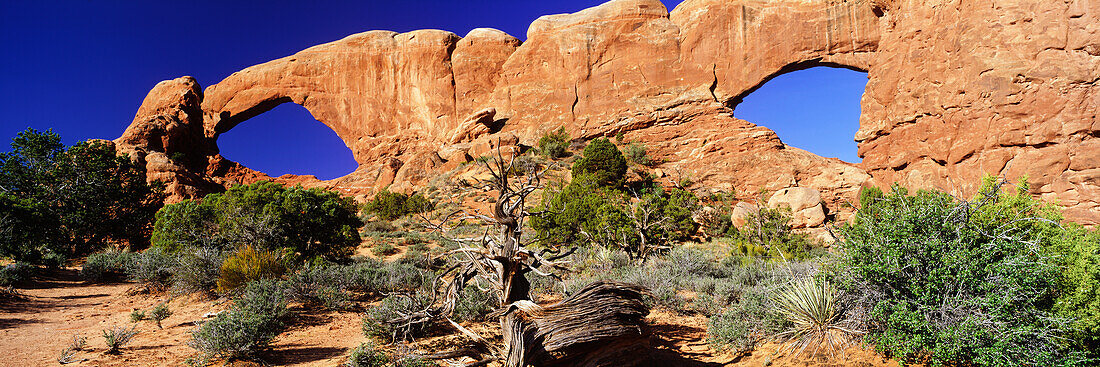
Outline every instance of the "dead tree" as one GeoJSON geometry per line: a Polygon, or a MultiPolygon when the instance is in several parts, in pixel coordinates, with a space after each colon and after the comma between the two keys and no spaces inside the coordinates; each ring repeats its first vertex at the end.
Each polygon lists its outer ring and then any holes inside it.
{"type": "Polygon", "coordinates": [[[644,319],[649,311],[642,300],[644,289],[637,286],[614,282],[596,282],[558,303],[540,307],[532,301],[527,273],[531,272],[560,279],[556,274],[568,270],[562,259],[572,251],[535,251],[524,247],[523,230],[527,215],[526,198],[541,187],[541,179],[547,168],[538,171],[536,167],[517,167],[515,155],[505,160],[498,147],[495,158],[482,164],[492,176],[481,187],[496,191],[498,196],[490,215],[460,210],[445,216],[441,222],[429,226],[446,233],[449,223],[473,219],[485,224],[484,233],[471,238],[452,238],[460,247],[444,255],[455,255],[460,261],[440,273],[440,288],[431,307],[387,322],[399,326],[438,321],[444,321],[472,340],[477,347],[438,353],[424,357],[439,359],[472,356],[479,360],[466,366],[481,366],[498,359],[505,367],[542,366],[628,366],[639,354],[637,349],[643,346],[646,333],[644,319]],[[450,316],[464,287],[472,285],[492,290],[499,301],[498,309],[489,315],[499,319],[504,347],[494,345],[485,338],[451,320],[450,316]],[[526,172],[526,177],[518,177],[521,170],[526,172]]]}

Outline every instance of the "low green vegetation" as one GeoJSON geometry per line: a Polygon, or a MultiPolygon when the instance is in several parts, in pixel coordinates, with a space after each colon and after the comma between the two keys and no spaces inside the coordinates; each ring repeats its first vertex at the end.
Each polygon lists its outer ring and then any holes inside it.
{"type": "Polygon", "coordinates": [[[118,155],[110,142],[89,141],[70,146],[62,145],[60,136],[50,131],[43,132],[28,128],[13,139],[10,152],[0,154],[0,256],[27,263],[59,266],[68,259],[89,254],[113,244],[142,246],[147,243],[154,213],[160,208],[163,197],[160,184],[147,185],[144,169],[136,165],[125,155],[118,155]]]}
{"type": "Polygon", "coordinates": [[[868,333],[865,340],[879,351],[907,363],[929,363],[935,366],[964,362],[979,366],[1027,365],[1060,366],[1089,365],[1088,358],[1096,358],[1096,299],[1080,296],[1095,294],[1100,272],[1097,263],[1096,233],[1062,222],[1056,209],[1029,196],[1026,182],[1007,192],[991,178],[972,201],[961,201],[942,192],[926,191],[911,192],[895,186],[890,193],[872,192],[860,197],[863,205],[853,222],[840,228],[841,246],[837,273],[842,289],[855,298],[855,306],[867,313],[861,325],[868,333]]]}
{"type": "Polygon", "coordinates": [[[135,326],[129,328],[122,326],[117,326],[112,328],[102,330],[102,336],[104,339],[107,349],[105,353],[110,354],[116,354],[120,353],[121,349],[128,345],[139,332],[135,326]]]}
{"type": "Polygon", "coordinates": [[[187,200],[166,206],[157,214],[152,237],[153,245],[172,253],[190,248],[203,247],[230,250],[247,244],[269,251],[282,253],[291,258],[306,262],[318,258],[337,259],[349,256],[360,241],[358,230],[362,223],[357,216],[358,208],[352,200],[335,192],[316,188],[287,187],[274,183],[263,181],[252,184],[235,186],[223,193],[207,195],[199,201],[187,200]]]}
{"type": "Polygon", "coordinates": [[[35,267],[26,263],[16,262],[0,267],[0,286],[10,287],[23,282],[29,279],[35,271],[35,267]]]}
{"type": "Polygon", "coordinates": [[[654,163],[654,160],[648,155],[647,148],[643,145],[639,143],[631,143],[624,148],[623,154],[629,161],[639,165],[646,166],[654,163]]]}
{"type": "Polygon", "coordinates": [[[531,217],[531,226],[536,230],[543,245],[549,247],[598,245],[621,248],[634,258],[643,259],[656,250],[667,249],[669,243],[687,240],[694,235],[699,226],[691,217],[700,204],[697,197],[689,191],[677,189],[667,190],[651,181],[644,181],[627,184],[624,180],[626,162],[621,152],[606,139],[596,139],[586,147],[582,156],[572,167],[573,180],[567,184],[546,190],[539,210],[544,214],[531,217]]]}
{"type": "Polygon", "coordinates": [[[554,159],[565,157],[568,155],[568,151],[571,139],[564,127],[559,128],[559,129],[544,135],[538,140],[538,152],[547,158],[554,159]]]}
{"type": "Polygon", "coordinates": [[[732,238],[731,250],[736,254],[775,261],[784,261],[793,259],[802,260],[821,255],[825,252],[823,248],[812,241],[807,234],[795,231],[790,224],[792,218],[788,208],[775,208],[761,207],[749,213],[745,219],[745,223],[740,229],[734,228],[727,230],[727,235],[732,238]]]}
{"type": "Polygon", "coordinates": [[[373,199],[364,206],[364,212],[371,213],[377,215],[380,219],[388,221],[400,218],[407,215],[421,213],[429,211],[433,209],[432,203],[420,194],[407,195],[383,190],[375,195],[373,199]]]}
{"type": "Polygon", "coordinates": [[[205,361],[214,358],[248,358],[267,348],[274,337],[284,330],[288,299],[282,285],[279,281],[271,279],[260,279],[247,284],[239,297],[230,309],[219,314],[214,319],[204,322],[192,332],[192,337],[188,344],[200,352],[200,358],[205,361]]]}
{"type": "Polygon", "coordinates": [[[573,176],[577,177],[589,175],[595,184],[604,187],[616,187],[622,185],[627,169],[627,163],[626,159],[614,144],[605,138],[599,138],[591,141],[584,149],[581,157],[575,161],[572,167],[573,176]]]}

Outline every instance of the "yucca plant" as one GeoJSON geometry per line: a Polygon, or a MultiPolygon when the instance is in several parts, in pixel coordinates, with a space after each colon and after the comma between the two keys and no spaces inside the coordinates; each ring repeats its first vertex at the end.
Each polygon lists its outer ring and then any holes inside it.
{"type": "Polygon", "coordinates": [[[792,280],[786,288],[777,293],[774,299],[779,314],[793,324],[792,328],[776,336],[785,342],[781,350],[796,351],[794,355],[798,356],[810,346],[814,345],[813,354],[815,355],[824,348],[832,358],[838,351],[842,351],[852,340],[852,336],[862,333],[851,327],[837,301],[837,291],[825,280],[806,277],[792,280]]]}

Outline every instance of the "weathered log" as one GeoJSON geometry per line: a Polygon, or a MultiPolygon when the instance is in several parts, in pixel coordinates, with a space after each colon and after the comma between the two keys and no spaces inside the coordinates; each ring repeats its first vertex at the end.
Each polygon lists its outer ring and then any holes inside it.
{"type": "Polygon", "coordinates": [[[529,301],[515,302],[503,310],[502,325],[504,341],[508,348],[508,354],[504,366],[509,367],[535,366],[540,367],[569,366],[593,367],[600,366],[630,366],[641,362],[648,351],[648,332],[644,320],[650,311],[642,299],[646,291],[640,286],[618,282],[600,281],[591,284],[561,302],[541,307],[529,301]]]}

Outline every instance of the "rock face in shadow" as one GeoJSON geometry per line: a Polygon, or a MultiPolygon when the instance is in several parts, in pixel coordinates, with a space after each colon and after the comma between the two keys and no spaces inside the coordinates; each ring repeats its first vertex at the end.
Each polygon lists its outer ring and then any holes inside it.
{"type": "Polygon", "coordinates": [[[269,178],[218,156],[217,135],[284,102],[299,103],[343,138],[360,167],[345,177],[321,182],[310,176],[283,176],[274,180],[333,188],[363,196],[381,189],[414,190],[438,173],[472,159],[502,136],[514,147],[532,146],[543,133],[565,126],[573,137],[589,138],[624,133],[629,140],[646,143],[663,160],[661,171],[710,186],[748,192],[804,186],[819,191],[830,213],[865,185],[898,182],[911,187],[935,187],[962,195],[972,194],[981,175],[1030,176],[1033,191],[1067,206],[1068,218],[1090,224],[1100,223],[1100,85],[1100,5],[1093,1],[955,1],[831,0],[825,1],[687,0],[670,13],[658,0],[617,0],[571,14],[543,16],[531,24],[525,42],[493,29],[475,29],[463,38],[445,31],[365,32],[242,70],[201,92],[191,78],[160,83],[146,99],[130,127],[116,143],[126,152],[141,152],[152,177],[168,180],[175,198],[192,197],[230,183],[269,178]],[[857,139],[863,163],[854,165],[785,146],[771,130],[732,117],[732,108],[749,93],[779,74],[815,66],[836,66],[869,72],[857,139]],[[180,150],[190,155],[180,168],[158,160],[180,150]]]}

